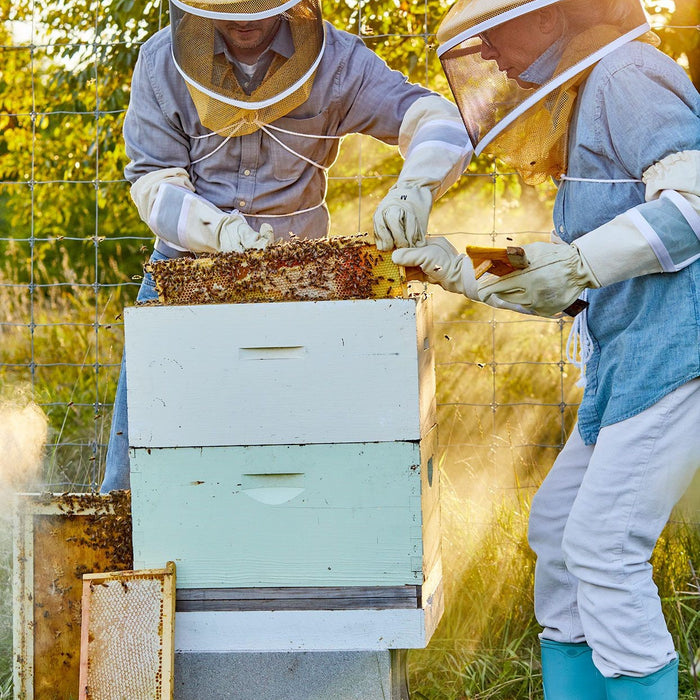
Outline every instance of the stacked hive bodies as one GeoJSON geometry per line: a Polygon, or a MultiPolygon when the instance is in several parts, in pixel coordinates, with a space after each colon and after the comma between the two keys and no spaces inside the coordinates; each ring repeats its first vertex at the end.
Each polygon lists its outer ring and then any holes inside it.
{"type": "MultiPolygon", "coordinates": [[[[342,264],[331,275],[335,290],[327,300],[327,284],[292,283],[294,265],[285,264],[283,300],[290,290],[316,301],[198,304],[180,305],[186,298],[194,302],[193,289],[176,298],[161,285],[162,304],[127,308],[125,318],[134,554],[135,568],[155,568],[172,559],[177,565],[176,651],[183,656],[210,653],[348,652],[355,649],[375,653],[426,646],[443,611],[440,555],[439,478],[435,449],[435,382],[429,298],[386,298],[403,287],[398,268],[384,274],[382,298],[335,298],[339,288],[352,297],[374,295],[367,280],[345,285],[342,264]]],[[[329,257],[360,254],[371,273],[378,268],[376,247],[311,243],[299,268],[308,272],[318,259],[326,271],[329,257]]],[[[267,271],[278,258],[279,246],[252,255],[267,271]]],[[[233,265],[240,272],[241,256],[214,256],[214,266],[233,265]]],[[[265,296],[277,284],[273,278],[264,278],[265,296]]],[[[208,300],[221,291],[208,281],[208,300]]]]}

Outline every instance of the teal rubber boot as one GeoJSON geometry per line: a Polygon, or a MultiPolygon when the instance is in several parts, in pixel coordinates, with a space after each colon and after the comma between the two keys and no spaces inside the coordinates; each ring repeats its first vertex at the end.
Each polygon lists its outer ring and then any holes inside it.
{"type": "Polygon", "coordinates": [[[676,659],[654,673],[643,677],[622,676],[605,679],[608,700],[678,700],[678,660],[676,659]]]}
{"type": "Polygon", "coordinates": [[[592,650],[586,643],[562,643],[541,638],[542,675],[545,700],[606,700],[605,679],[592,662],[592,650]]]}

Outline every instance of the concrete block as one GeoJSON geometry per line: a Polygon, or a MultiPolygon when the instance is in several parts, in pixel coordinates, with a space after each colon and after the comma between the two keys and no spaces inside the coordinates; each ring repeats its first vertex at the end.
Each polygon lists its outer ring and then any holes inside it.
{"type": "Polygon", "coordinates": [[[175,657],[175,685],[174,700],[201,700],[206,697],[221,700],[348,700],[409,700],[406,672],[406,650],[358,652],[240,653],[177,653],[175,657]]]}

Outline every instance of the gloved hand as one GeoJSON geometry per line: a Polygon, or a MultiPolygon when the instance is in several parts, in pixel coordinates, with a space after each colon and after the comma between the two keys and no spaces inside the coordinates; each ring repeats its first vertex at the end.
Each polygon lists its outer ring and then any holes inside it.
{"type": "Polygon", "coordinates": [[[202,197],[197,195],[186,172],[180,168],[170,168],[146,174],[137,180],[131,188],[131,193],[141,216],[155,234],[178,249],[196,252],[242,252],[247,249],[263,249],[273,241],[273,228],[268,224],[263,224],[258,232],[252,228],[239,212],[226,213],[202,197]]]}
{"type": "Polygon", "coordinates": [[[377,207],[374,217],[375,242],[379,250],[390,250],[396,248],[420,246],[424,244],[430,212],[433,204],[461,175],[468,166],[473,150],[457,107],[441,96],[429,95],[415,101],[405,113],[399,132],[399,149],[404,157],[404,163],[397,181],[377,207]]]}
{"type": "Polygon", "coordinates": [[[479,297],[488,304],[493,297],[519,305],[535,314],[550,317],[569,307],[585,288],[599,288],[644,275],[677,271],[671,260],[667,268],[663,266],[655,250],[640,226],[650,227],[639,211],[645,205],[638,205],[577,239],[571,244],[538,242],[523,246],[529,262],[529,267],[499,278],[490,275],[482,277],[479,287],[479,297]]]}
{"type": "Polygon", "coordinates": [[[431,283],[438,284],[448,291],[461,294],[473,300],[479,300],[478,293],[478,287],[470,259],[465,254],[459,254],[452,244],[445,238],[436,236],[427,238],[426,244],[420,247],[396,249],[392,254],[392,260],[395,264],[407,267],[419,266],[431,283]]]}
{"type": "Polygon", "coordinates": [[[203,198],[186,191],[166,184],[161,189],[159,195],[163,197],[162,205],[153,209],[151,223],[159,236],[188,250],[196,252],[242,252],[247,249],[263,249],[274,240],[273,230],[270,224],[262,224],[260,231],[254,230],[239,212],[225,213],[203,198]],[[181,207],[176,227],[168,226],[169,213],[178,205],[181,207]],[[162,218],[158,212],[162,212],[166,215],[162,218]]]}
{"type": "MultiPolygon", "coordinates": [[[[426,244],[416,248],[403,248],[395,250],[392,254],[392,260],[395,264],[407,267],[419,266],[431,283],[438,284],[448,291],[461,294],[474,301],[480,301],[478,286],[471,260],[467,255],[458,253],[452,244],[444,237],[431,236],[426,239],[426,244]]],[[[494,308],[505,309],[520,312],[526,312],[522,307],[502,301],[497,296],[492,296],[485,302],[494,308]]]]}
{"type": "Polygon", "coordinates": [[[374,215],[374,228],[376,245],[379,250],[420,246],[424,244],[428,221],[433,202],[433,196],[429,187],[397,183],[391,188],[378,207],[374,215]]]}
{"type": "Polygon", "coordinates": [[[597,288],[601,286],[595,274],[575,245],[538,242],[523,246],[529,263],[527,268],[513,272],[502,277],[491,275],[484,276],[479,284],[478,297],[487,304],[493,296],[503,301],[518,305],[535,314],[547,317],[553,316],[570,306],[586,287],[597,288]]]}
{"type": "Polygon", "coordinates": [[[217,226],[219,243],[218,250],[223,253],[232,252],[240,253],[249,249],[263,249],[274,240],[273,227],[269,224],[263,223],[258,231],[252,228],[240,214],[230,214],[224,217],[217,226]]]}

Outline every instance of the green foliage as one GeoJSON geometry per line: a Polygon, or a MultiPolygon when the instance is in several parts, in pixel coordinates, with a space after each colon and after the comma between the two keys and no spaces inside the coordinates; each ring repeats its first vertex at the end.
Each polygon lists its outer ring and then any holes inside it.
{"type": "MultiPolygon", "coordinates": [[[[68,255],[77,274],[99,283],[124,282],[139,270],[152,236],[133,208],[122,173],[127,161],[121,137],[123,115],[128,103],[130,79],[141,42],[168,22],[167,4],[152,0],[143,4],[130,0],[56,2],[40,5],[28,0],[1,0],[0,9],[8,20],[0,24],[0,134],[0,223],[5,234],[0,243],[6,276],[24,282],[47,283],[57,280],[63,256],[68,255]],[[32,43],[13,40],[12,29],[31,21],[34,29],[32,43]],[[40,260],[50,276],[41,278],[34,261],[40,260]]],[[[392,67],[405,73],[412,80],[449,95],[449,90],[435,51],[435,32],[446,11],[444,3],[432,0],[417,4],[399,0],[326,2],[323,14],[337,26],[359,35],[392,67]]],[[[661,30],[669,54],[685,63],[697,80],[699,32],[670,28],[661,30]]],[[[680,0],[672,12],[664,2],[648,2],[649,9],[669,26],[698,24],[696,2],[680,0]]],[[[517,199],[521,185],[515,175],[501,174],[497,183],[517,199]]],[[[379,172],[399,172],[400,160],[394,150],[376,165],[379,172]]],[[[331,202],[332,209],[342,209],[356,192],[350,188],[337,192],[331,202]]],[[[472,174],[492,172],[495,165],[491,158],[480,158],[469,167],[472,174]]],[[[464,178],[451,194],[464,190],[468,181],[464,178]]],[[[378,189],[387,185],[381,178],[374,183],[378,189]]],[[[341,160],[332,174],[343,168],[341,160]]]]}
{"type": "Polygon", "coordinates": [[[694,0],[678,0],[672,3],[654,0],[647,0],[646,5],[647,10],[662,41],[662,49],[670,56],[686,68],[696,88],[700,89],[700,30],[700,5],[694,0]]]}
{"type": "MultiPolygon", "coordinates": [[[[524,492],[513,498],[488,497],[475,507],[468,494],[477,481],[459,486],[454,480],[443,476],[441,506],[443,521],[443,560],[446,612],[426,650],[412,650],[408,656],[412,700],[522,700],[542,697],[538,634],[540,630],[534,619],[532,593],[535,560],[526,539],[529,498],[524,492]]],[[[700,555],[700,531],[695,523],[676,520],[667,526],[655,550],[653,559],[655,580],[661,592],[664,612],[680,656],[679,699],[696,700],[698,687],[691,672],[691,661],[700,645],[700,582],[691,565],[700,555]]]]}

